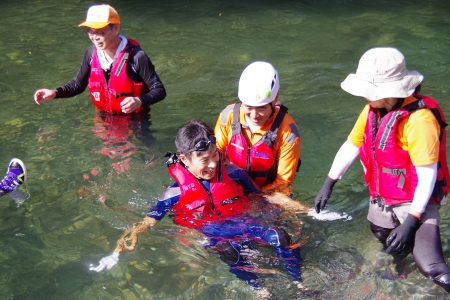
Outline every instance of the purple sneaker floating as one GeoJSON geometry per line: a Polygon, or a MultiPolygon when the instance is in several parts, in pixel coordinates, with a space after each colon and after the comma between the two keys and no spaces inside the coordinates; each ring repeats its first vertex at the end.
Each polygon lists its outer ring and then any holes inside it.
{"type": "Polygon", "coordinates": [[[15,190],[19,186],[25,182],[27,177],[27,173],[25,165],[20,159],[14,158],[10,161],[8,167],[7,172],[0,184],[0,197],[15,190]]]}

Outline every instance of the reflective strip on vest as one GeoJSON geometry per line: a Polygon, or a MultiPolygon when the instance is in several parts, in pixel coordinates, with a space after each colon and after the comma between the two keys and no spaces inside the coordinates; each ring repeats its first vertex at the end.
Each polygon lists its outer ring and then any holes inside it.
{"type": "Polygon", "coordinates": [[[396,176],[400,176],[399,181],[397,185],[397,187],[401,189],[402,188],[404,187],[406,170],[405,168],[401,169],[395,169],[387,168],[383,167],[383,173],[386,173],[391,174],[396,176]]]}

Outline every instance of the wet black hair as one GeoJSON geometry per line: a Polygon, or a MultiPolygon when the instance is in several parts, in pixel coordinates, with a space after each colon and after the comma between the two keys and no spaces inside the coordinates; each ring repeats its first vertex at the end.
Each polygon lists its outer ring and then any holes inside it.
{"type": "MultiPolygon", "coordinates": [[[[203,140],[208,141],[210,136],[214,136],[214,131],[209,125],[204,122],[200,120],[194,119],[186,125],[179,130],[175,139],[175,143],[177,150],[178,154],[182,154],[190,159],[193,152],[188,150],[194,149],[197,143],[203,140]]],[[[202,154],[210,149],[208,146],[208,149],[203,151],[196,151],[198,156],[202,155],[202,154]]]]}

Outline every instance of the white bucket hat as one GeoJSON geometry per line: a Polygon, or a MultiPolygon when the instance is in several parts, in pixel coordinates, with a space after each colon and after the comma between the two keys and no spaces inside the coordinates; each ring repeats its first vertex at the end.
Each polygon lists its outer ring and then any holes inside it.
{"type": "Polygon", "coordinates": [[[415,89],[423,81],[423,75],[415,71],[407,71],[404,55],[398,49],[390,47],[378,47],[368,50],[361,58],[356,73],[349,74],[345,80],[341,84],[342,89],[353,95],[363,97],[368,100],[373,101],[385,98],[404,98],[412,95],[415,89]]]}

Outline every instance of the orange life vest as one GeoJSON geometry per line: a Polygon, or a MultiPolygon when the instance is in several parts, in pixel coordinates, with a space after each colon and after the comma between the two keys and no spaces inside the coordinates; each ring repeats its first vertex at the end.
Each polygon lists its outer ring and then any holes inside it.
{"type": "Polygon", "coordinates": [[[239,123],[240,107],[241,103],[235,103],[233,110],[233,118],[231,126],[232,132],[232,136],[230,142],[226,148],[228,158],[230,162],[247,171],[252,178],[259,187],[263,186],[274,181],[277,173],[277,160],[275,155],[273,152],[273,145],[277,138],[277,131],[288,109],[281,104],[280,109],[271,127],[254,146],[249,147],[243,134],[240,122],[239,123]]]}

